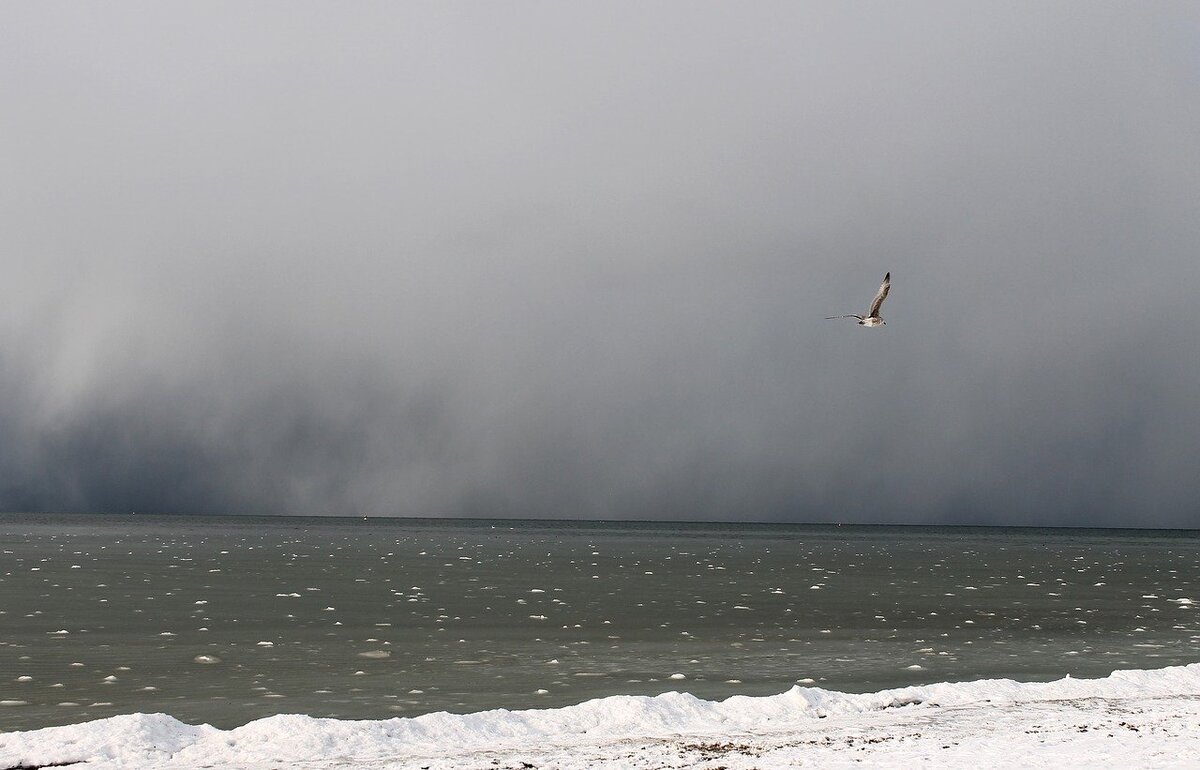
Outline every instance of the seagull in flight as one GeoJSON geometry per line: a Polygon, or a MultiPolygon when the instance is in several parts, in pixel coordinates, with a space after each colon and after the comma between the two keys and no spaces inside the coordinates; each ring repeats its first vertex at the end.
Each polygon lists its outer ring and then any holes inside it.
{"type": "Polygon", "coordinates": [[[868,327],[880,326],[885,324],[880,315],[880,308],[890,289],[890,270],[886,275],[878,291],[871,304],[870,309],[866,316],[854,314],[835,316],[825,318],[828,320],[852,317],[858,319],[858,324],[868,327]]]}

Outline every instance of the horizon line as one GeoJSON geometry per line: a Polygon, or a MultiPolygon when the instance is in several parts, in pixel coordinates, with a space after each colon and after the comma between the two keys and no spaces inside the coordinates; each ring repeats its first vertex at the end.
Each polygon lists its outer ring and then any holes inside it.
{"type": "Polygon", "coordinates": [[[83,511],[0,511],[0,517],[19,516],[136,516],[164,518],[234,518],[343,520],[354,521],[485,522],[560,523],[726,526],[750,525],[772,527],[814,526],[867,528],[884,527],[1003,529],[1104,530],[1158,532],[1183,532],[1200,534],[1200,527],[1155,527],[1107,525],[938,523],[749,520],[689,519],[621,519],[485,516],[429,516],[349,514],[218,513],[83,511]]]}

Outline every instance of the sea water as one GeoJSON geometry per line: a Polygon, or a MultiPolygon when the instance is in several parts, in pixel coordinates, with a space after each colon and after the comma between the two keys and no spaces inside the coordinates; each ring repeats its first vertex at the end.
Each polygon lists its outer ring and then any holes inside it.
{"type": "Polygon", "coordinates": [[[0,515],[0,730],[22,730],[134,712],[165,712],[185,721],[231,727],[278,712],[363,720],[449,711],[563,706],[606,695],[685,691],[707,699],[780,693],[797,683],[853,693],[930,682],[1006,677],[1027,680],[1104,676],[1115,669],[1152,668],[1200,661],[1200,532],[1170,531],[314,518],[88,516],[0,515]]]}

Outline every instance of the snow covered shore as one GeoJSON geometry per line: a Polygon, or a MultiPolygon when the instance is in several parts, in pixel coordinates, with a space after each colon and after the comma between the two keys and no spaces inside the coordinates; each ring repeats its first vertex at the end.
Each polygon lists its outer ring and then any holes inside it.
{"type": "Polygon", "coordinates": [[[1067,679],[1046,683],[1021,683],[1010,680],[943,683],[857,695],[797,686],[775,697],[733,697],[717,703],[674,692],[654,697],[614,696],[559,709],[514,711],[500,710],[461,715],[444,713],[376,721],[346,721],[287,715],[264,718],[231,730],[189,725],[162,714],[132,714],[80,724],[0,734],[0,769],[81,762],[88,768],[347,768],[576,768],[660,768],[908,767],[912,765],[996,767],[1200,767],[1200,664],[1148,671],[1118,671],[1103,679],[1067,679]]]}

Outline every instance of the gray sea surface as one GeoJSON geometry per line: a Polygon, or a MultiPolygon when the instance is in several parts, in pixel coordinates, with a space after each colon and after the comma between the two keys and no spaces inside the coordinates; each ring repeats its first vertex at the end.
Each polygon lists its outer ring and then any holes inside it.
{"type": "Polygon", "coordinates": [[[1121,668],[1153,668],[1200,661],[1200,531],[527,521],[0,514],[0,730],[28,729],[134,712],[161,712],[226,728],[280,712],[361,720],[502,708],[558,707],[606,695],[686,691],[707,699],[779,693],[797,684],[854,692],[940,681],[1006,677],[1024,680],[1103,676],[1121,668]]]}

